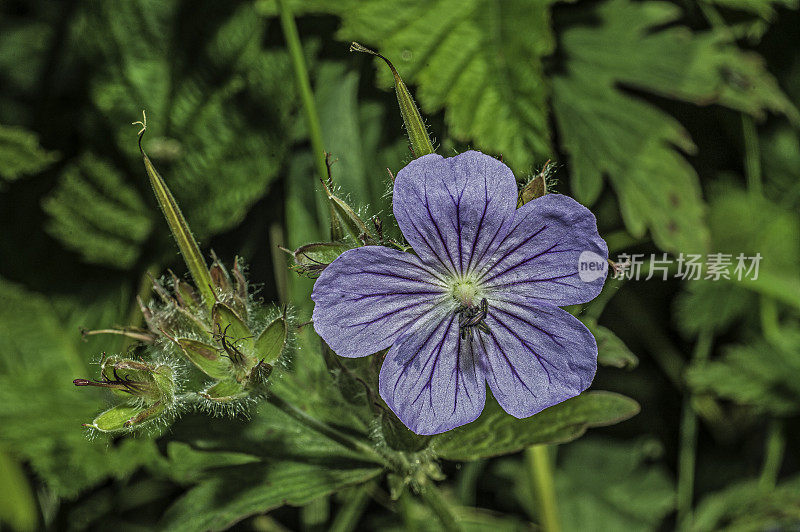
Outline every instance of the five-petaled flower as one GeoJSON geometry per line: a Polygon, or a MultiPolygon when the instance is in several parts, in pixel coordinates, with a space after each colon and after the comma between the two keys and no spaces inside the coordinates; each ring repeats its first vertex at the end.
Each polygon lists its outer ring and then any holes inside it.
{"type": "Polygon", "coordinates": [[[486,398],[486,382],[505,412],[522,419],[580,393],[590,385],[596,370],[597,350],[595,339],[583,324],[559,306],[588,302],[599,294],[606,275],[587,283],[579,279],[579,254],[588,250],[607,260],[607,246],[597,232],[596,220],[589,210],[565,195],[548,194],[517,209],[517,185],[511,170],[498,160],[474,150],[449,158],[429,154],[413,161],[398,173],[394,184],[393,209],[399,227],[416,254],[406,253],[380,246],[366,246],[346,251],[322,272],[313,289],[315,330],[340,357],[361,357],[389,348],[379,376],[379,393],[400,420],[418,434],[437,434],[473,421],[481,414],[486,398]]]}

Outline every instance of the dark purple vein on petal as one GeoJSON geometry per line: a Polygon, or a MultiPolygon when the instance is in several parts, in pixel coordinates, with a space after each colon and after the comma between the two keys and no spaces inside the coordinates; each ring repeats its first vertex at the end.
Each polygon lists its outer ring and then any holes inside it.
{"type": "MultiPolygon", "coordinates": [[[[552,385],[552,379],[550,373],[544,364],[546,361],[553,369],[557,370],[559,368],[548,360],[540,355],[518,334],[504,322],[495,315],[493,317],[498,324],[509,332],[527,351],[533,355],[548,377],[548,382],[552,385]]],[[[513,367],[503,351],[501,350],[504,357],[513,370],[513,367]]],[[[495,342],[497,345],[497,341],[495,338],[495,342]]]]}
{"type": "MultiPolygon", "coordinates": [[[[417,357],[419,352],[413,354],[405,361],[403,361],[403,367],[400,374],[397,379],[393,390],[393,394],[397,392],[397,388],[408,369],[417,357]]],[[[440,329],[444,323],[442,320],[431,332],[425,340],[421,345],[425,346],[436,333],[440,329]]],[[[425,364],[424,368],[427,364],[430,357],[425,364]]],[[[451,321],[452,324],[452,318],[451,321]]]]}
{"type": "MultiPolygon", "coordinates": [[[[478,281],[482,281],[488,273],[489,274],[496,267],[517,250],[529,242],[548,227],[545,223],[540,229],[529,235],[514,247],[507,251],[485,271],[481,275],[478,281]]],[[[513,234],[513,228],[499,245],[501,246],[506,241],[509,235],[513,234]]]]}
{"type": "Polygon", "coordinates": [[[454,272],[459,272],[456,268],[455,263],[452,257],[448,248],[447,243],[442,234],[441,229],[435,219],[430,209],[430,203],[427,196],[427,180],[423,183],[424,189],[424,202],[428,217],[431,222],[435,228],[438,235],[443,246],[444,251],[449,260],[454,272]]]}
{"type": "MultiPolygon", "coordinates": [[[[537,397],[537,396],[523,380],[518,373],[495,336],[493,332],[488,335],[491,339],[497,350],[502,356],[513,375],[532,396],[537,397]]],[[[500,387],[494,372],[492,372],[494,377],[495,383],[498,383],[498,387],[500,387]]],[[[491,366],[491,357],[487,356],[487,360],[491,366]]]]}

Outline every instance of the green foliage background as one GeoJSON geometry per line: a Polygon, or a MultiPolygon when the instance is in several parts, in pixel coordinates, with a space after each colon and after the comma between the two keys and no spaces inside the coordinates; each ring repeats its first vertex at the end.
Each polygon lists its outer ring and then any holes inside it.
{"type": "MultiPolygon", "coordinates": [[[[564,530],[757,530],[800,524],[800,112],[800,16],[796,0],[579,1],[521,0],[299,0],[287,2],[297,17],[335,183],[363,212],[390,220],[390,175],[411,160],[387,68],[365,55],[347,53],[354,39],[390,57],[413,92],[443,155],[473,147],[504,158],[522,181],[551,159],[558,163],[556,191],[571,195],[594,210],[613,255],[620,253],[762,253],[758,282],[610,281],[604,294],[580,313],[597,335],[605,361],[594,387],[626,394],[642,404],[636,418],[558,447],[556,485],[564,530]],[[696,479],[685,467],[696,452],[696,479]],[[693,508],[694,521],[680,520],[693,508]]],[[[291,274],[279,246],[292,247],[324,239],[327,226],[300,103],[274,2],[2,0],[0,4],[0,494],[0,521],[17,529],[110,527],[200,530],[244,522],[249,529],[317,529],[340,526],[351,511],[362,528],[428,529],[435,526],[427,509],[411,499],[389,500],[379,470],[320,436],[307,434],[265,404],[247,422],[186,416],[165,437],[89,441],[80,426],[106,404],[103,393],[75,389],[70,380],[92,374],[101,351],[124,351],[123,341],[93,338],[83,343],[78,329],[135,323],[134,295],[146,293],[148,274],[184,269],[146,182],[131,122],[148,110],[148,149],[202,244],[227,261],[242,254],[264,300],[296,303],[301,321],[308,316],[311,281],[291,274]]],[[[518,451],[499,431],[480,459],[441,441],[446,496],[469,528],[524,529],[538,520],[522,452],[493,459],[489,448],[518,451]]],[[[277,384],[318,416],[367,433],[371,428],[361,419],[343,420],[349,406],[314,389],[327,371],[321,361],[298,355],[295,375],[277,384]]],[[[554,419],[553,431],[581,432],[554,419]]]]}

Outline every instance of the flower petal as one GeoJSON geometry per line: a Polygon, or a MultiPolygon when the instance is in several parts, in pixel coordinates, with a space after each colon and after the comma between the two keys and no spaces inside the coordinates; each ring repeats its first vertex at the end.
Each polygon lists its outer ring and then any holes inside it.
{"type": "Polygon", "coordinates": [[[422,324],[412,328],[390,349],[382,366],[379,381],[380,394],[387,404],[403,423],[416,433],[425,435],[438,434],[473,421],[481,414],[485,401],[485,381],[483,368],[471,342],[461,340],[457,316],[453,312],[437,311],[430,314],[422,324]]]}
{"type": "Polygon", "coordinates": [[[438,304],[447,300],[445,284],[414,255],[379,246],[366,246],[346,251],[325,269],[315,283],[312,298],[315,303],[313,318],[315,330],[338,355],[348,357],[366,356],[391,346],[409,325],[419,320],[438,304]]]}
{"type": "Polygon", "coordinates": [[[399,171],[395,180],[393,197],[394,213],[401,231],[423,261],[430,264],[441,264],[449,271],[460,274],[468,271],[482,257],[486,256],[506,234],[513,217],[517,199],[517,186],[512,171],[500,161],[476,151],[469,151],[451,158],[445,158],[432,154],[418,158],[399,171]]]}
{"type": "Polygon", "coordinates": [[[557,194],[549,194],[531,201],[517,210],[509,232],[495,252],[483,266],[480,281],[485,290],[503,293],[510,292],[550,303],[559,306],[583,303],[594,299],[600,292],[606,279],[608,251],[605,241],[598,234],[595,217],[588,209],[569,197],[557,194]],[[586,267],[588,261],[603,269],[579,272],[579,267],[586,267]]]}
{"type": "Polygon", "coordinates": [[[477,333],[476,337],[485,353],[487,381],[496,399],[506,412],[518,418],[524,418],[581,393],[591,384],[597,366],[597,347],[594,337],[579,320],[560,308],[540,303],[534,307],[529,305],[523,296],[509,300],[490,302],[489,314],[485,321],[490,333],[477,333]]]}

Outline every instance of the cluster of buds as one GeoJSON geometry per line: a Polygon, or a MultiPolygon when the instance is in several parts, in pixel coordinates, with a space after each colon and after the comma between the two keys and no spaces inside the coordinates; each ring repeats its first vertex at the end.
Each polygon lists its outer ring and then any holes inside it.
{"type": "Polygon", "coordinates": [[[213,382],[197,393],[202,404],[216,411],[216,407],[238,403],[263,393],[269,376],[289,342],[289,320],[286,311],[268,310],[253,302],[248,293],[248,286],[237,259],[230,273],[215,256],[210,270],[214,300],[207,305],[191,285],[173,275],[171,293],[160,281],[154,281],[154,291],[159,298],[148,305],[139,300],[148,331],[153,337],[153,344],[170,347],[213,382]]]}
{"type": "MultiPolygon", "coordinates": [[[[102,357],[100,380],[76,379],[76,386],[93,386],[106,388],[124,396],[126,401],[102,413],[88,426],[102,432],[131,431],[172,419],[177,412],[192,408],[213,413],[238,412],[242,405],[264,395],[271,372],[291,343],[291,327],[287,309],[268,308],[252,298],[238,257],[230,271],[212,254],[213,264],[208,268],[184,218],[166,184],[142,149],[147,175],[173,235],[191,274],[194,284],[184,281],[171,272],[169,279],[153,281],[154,300],[147,304],[138,299],[146,328],[129,327],[88,332],[84,334],[112,333],[127,336],[144,345],[148,361],[119,357],[102,357]],[[186,361],[192,366],[185,385],[178,377],[186,361]]],[[[143,120],[138,145],[147,126],[143,120]]]]}

